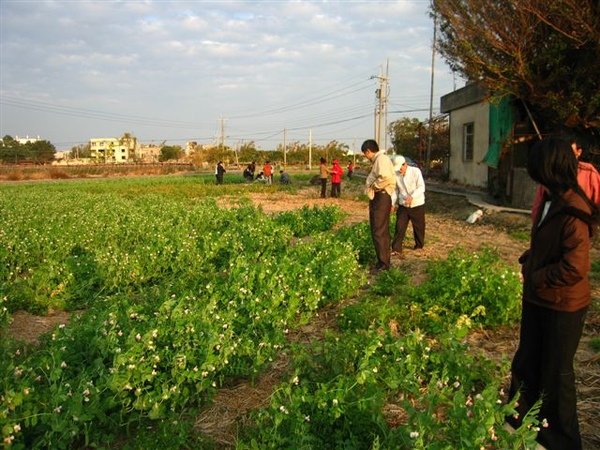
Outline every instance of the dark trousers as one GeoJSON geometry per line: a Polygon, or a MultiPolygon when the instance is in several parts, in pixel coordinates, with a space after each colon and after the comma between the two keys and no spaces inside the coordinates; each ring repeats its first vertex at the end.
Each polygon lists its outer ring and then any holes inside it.
{"type": "Polygon", "coordinates": [[[333,183],[332,181],[331,188],[331,197],[338,197],[339,199],[341,192],[341,183],[333,183]]]}
{"type": "Polygon", "coordinates": [[[327,178],[320,178],[321,186],[321,198],[325,198],[326,196],[327,178]]]}
{"type": "Polygon", "coordinates": [[[414,242],[415,240],[415,248],[423,248],[425,236],[425,205],[421,205],[413,208],[408,208],[400,205],[397,210],[395,232],[392,244],[392,250],[399,252],[401,252],[409,221],[412,223],[414,242]]]}
{"type": "Polygon", "coordinates": [[[518,427],[521,419],[538,399],[543,398],[539,418],[548,420],[548,427],[540,427],[537,440],[549,450],[580,450],[582,446],[576,408],[576,393],[573,360],[582,334],[587,308],[574,312],[562,312],[523,302],[519,346],[512,362],[512,376],[509,394],[511,399],[519,389],[521,393],[518,403],[519,420],[511,418],[507,421],[514,427],[518,427]]]}
{"type": "Polygon", "coordinates": [[[371,232],[377,258],[376,269],[388,269],[390,266],[390,238],[389,225],[391,206],[391,199],[390,195],[383,191],[376,192],[374,198],[369,203],[369,217],[371,232]]]}

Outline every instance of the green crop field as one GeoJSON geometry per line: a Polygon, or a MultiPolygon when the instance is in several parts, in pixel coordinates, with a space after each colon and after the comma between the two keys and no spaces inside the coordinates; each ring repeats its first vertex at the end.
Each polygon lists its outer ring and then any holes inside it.
{"type": "Polygon", "coordinates": [[[396,268],[367,282],[368,263],[373,256],[368,224],[341,225],[345,214],[336,206],[313,207],[269,215],[252,205],[246,194],[257,192],[276,195],[283,187],[240,183],[214,186],[211,177],[185,175],[128,179],[72,180],[0,185],[0,425],[5,448],[220,448],[218,443],[192,426],[198,411],[209,405],[220,388],[238,380],[254,380],[271,370],[272,362],[285,353],[290,361],[284,376],[273,389],[268,405],[251,411],[238,425],[235,448],[425,448],[429,449],[532,447],[537,424],[532,416],[513,435],[503,430],[504,416],[514,413],[514,403],[506,403],[501,387],[509,364],[471,354],[463,340],[470,329],[516,323],[519,315],[520,282],[517,275],[490,249],[471,255],[458,249],[441,261],[430,261],[427,282],[411,287],[406,273],[396,268]],[[71,320],[29,345],[12,338],[7,331],[12,315],[19,309],[42,315],[51,310],[72,311],[71,320]],[[336,323],[315,342],[295,343],[288,335],[314,320],[323,307],[338,307],[336,323]],[[390,407],[402,412],[400,421],[389,420],[390,407]],[[227,195],[228,208],[219,207],[217,199],[227,195]]]}

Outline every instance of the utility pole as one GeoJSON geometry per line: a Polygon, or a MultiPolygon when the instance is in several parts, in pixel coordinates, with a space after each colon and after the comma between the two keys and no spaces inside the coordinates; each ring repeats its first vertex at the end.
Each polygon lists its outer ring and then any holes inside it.
{"type": "Polygon", "coordinates": [[[312,129],[310,129],[309,132],[309,171],[312,170],[312,129]]]}
{"type": "Polygon", "coordinates": [[[286,137],[287,131],[284,127],[283,134],[283,151],[284,161],[284,165],[285,167],[287,163],[286,150],[286,137]]]}
{"type": "Polygon", "coordinates": [[[437,15],[438,14],[434,13],[434,20],[433,41],[432,46],[431,69],[430,99],[429,112],[429,116],[428,137],[424,171],[426,176],[428,175],[430,164],[432,142],[433,132],[433,106],[434,84],[434,74],[435,52],[435,48],[437,32],[437,15]]]}
{"type": "Polygon", "coordinates": [[[387,150],[387,102],[389,94],[389,89],[388,85],[389,79],[388,75],[389,71],[389,59],[386,64],[386,69],[385,76],[383,73],[378,76],[372,76],[371,79],[375,78],[379,80],[379,88],[375,91],[377,103],[375,111],[375,138],[380,148],[387,150]]]}
{"type": "Polygon", "coordinates": [[[222,116],[220,119],[220,142],[221,150],[224,150],[225,146],[225,137],[224,124],[224,120],[222,116]]]}

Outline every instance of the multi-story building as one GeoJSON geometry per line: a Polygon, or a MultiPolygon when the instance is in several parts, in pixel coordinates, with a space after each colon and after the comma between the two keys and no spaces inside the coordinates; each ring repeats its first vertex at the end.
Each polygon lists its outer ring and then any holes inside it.
{"type": "Polygon", "coordinates": [[[90,144],[91,158],[99,163],[126,163],[133,162],[135,158],[138,145],[135,137],[125,136],[121,138],[94,138],[90,139],[90,144]]]}

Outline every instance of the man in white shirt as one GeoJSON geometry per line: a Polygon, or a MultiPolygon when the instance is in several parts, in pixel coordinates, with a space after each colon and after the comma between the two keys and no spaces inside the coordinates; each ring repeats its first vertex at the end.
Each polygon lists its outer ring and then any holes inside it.
{"type": "Polygon", "coordinates": [[[396,187],[393,206],[398,208],[396,213],[397,217],[394,238],[392,242],[392,255],[398,256],[402,257],[402,253],[403,241],[405,236],[409,221],[412,223],[413,233],[415,244],[413,249],[423,249],[425,236],[425,183],[421,172],[419,168],[408,165],[404,157],[399,154],[394,161],[394,168],[396,172],[396,187]]]}
{"type": "Polygon", "coordinates": [[[371,233],[377,257],[377,263],[374,269],[377,272],[390,269],[390,244],[389,221],[392,204],[391,198],[394,192],[396,183],[393,165],[389,157],[379,150],[376,140],[365,140],[361,147],[362,154],[372,162],[372,168],[366,179],[366,191],[369,198],[369,216],[371,233]]]}

